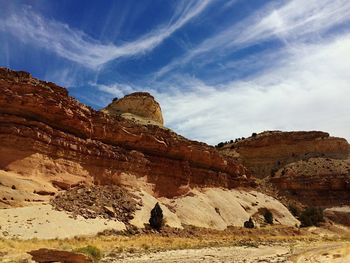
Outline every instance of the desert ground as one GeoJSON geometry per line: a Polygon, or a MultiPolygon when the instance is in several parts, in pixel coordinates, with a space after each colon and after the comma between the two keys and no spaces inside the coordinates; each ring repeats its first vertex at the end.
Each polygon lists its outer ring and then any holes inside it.
{"type": "MultiPolygon", "coordinates": [[[[184,262],[188,263],[201,262],[218,262],[227,263],[231,262],[244,263],[264,262],[267,263],[326,263],[330,262],[339,263],[346,263],[350,262],[350,241],[324,241],[310,242],[300,241],[296,242],[266,243],[261,245],[249,243],[231,246],[224,246],[199,248],[175,249],[160,251],[153,251],[144,244],[142,250],[136,249],[120,249],[113,252],[109,252],[102,257],[99,262],[109,263],[116,262],[136,263],[149,262],[158,262],[167,263],[184,262]]],[[[0,252],[1,257],[0,262],[8,263],[11,262],[32,262],[30,255],[23,253],[12,253],[0,252]]]]}
{"type": "Polygon", "coordinates": [[[298,263],[315,262],[322,263],[327,262],[346,263],[350,262],[350,229],[341,226],[333,225],[320,228],[313,227],[305,229],[299,229],[295,227],[267,227],[251,230],[234,227],[225,231],[193,228],[188,228],[175,230],[167,227],[160,234],[151,230],[131,234],[129,231],[106,232],[91,236],[60,239],[32,239],[0,238],[0,262],[23,262],[32,263],[31,257],[27,252],[42,248],[47,248],[70,251],[75,251],[87,246],[94,248],[100,252],[99,262],[111,263],[116,262],[223,262],[240,262],[244,263],[263,262],[270,263],[283,262],[298,263]]]}
{"type": "Polygon", "coordinates": [[[143,253],[139,254],[123,254],[116,258],[108,257],[103,262],[131,262],[135,263],[150,262],[194,262],[234,262],[251,263],[255,262],[278,263],[287,262],[294,263],[313,262],[322,263],[331,262],[346,263],[350,262],[350,242],[334,242],[308,243],[302,242],[297,244],[287,244],[263,245],[255,247],[245,246],[220,247],[212,248],[173,250],[156,253],[151,253],[147,254],[143,253]]]}

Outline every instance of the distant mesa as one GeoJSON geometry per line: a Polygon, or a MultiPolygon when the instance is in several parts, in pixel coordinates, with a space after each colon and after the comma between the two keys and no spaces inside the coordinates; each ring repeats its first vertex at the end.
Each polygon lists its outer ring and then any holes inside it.
{"type": "Polygon", "coordinates": [[[223,154],[240,159],[243,164],[252,171],[255,176],[260,178],[264,178],[275,172],[280,168],[287,164],[306,159],[324,157],[324,158],[347,159],[350,152],[349,143],[343,138],[332,137],[328,133],[320,131],[293,131],[289,132],[275,131],[266,131],[258,134],[253,133],[251,137],[242,139],[237,139],[233,142],[221,143],[218,147],[223,154]]]}
{"type": "Polygon", "coordinates": [[[294,199],[304,204],[311,206],[321,206],[348,205],[350,198],[350,145],[344,138],[332,137],[328,133],[320,131],[296,131],[292,132],[270,131],[259,133],[253,133],[251,137],[238,139],[220,143],[217,148],[221,153],[228,157],[233,157],[250,170],[251,174],[256,177],[272,183],[280,191],[279,194],[285,194],[290,201],[294,199]]]}
{"type": "Polygon", "coordinates": [[[101,110],[103,112],[111,116],[121,116],[125,118],[133,120],[139,123],[144,125],[151,124],[161,126],[163,126],[163,118],[161,108],[159,104],[152,95],[146,92],[137,92],[127,95],[120,99],[115,98],[107,107],[101,110]]]}

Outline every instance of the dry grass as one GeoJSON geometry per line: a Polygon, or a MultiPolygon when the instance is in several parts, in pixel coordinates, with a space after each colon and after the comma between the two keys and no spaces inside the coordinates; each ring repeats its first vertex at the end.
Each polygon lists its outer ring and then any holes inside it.
{"type": "Polygon", "coordinates": [[[234,228],[223,231],[198,230],[192,235],[186,234],[185,236],[168,234],[164,235],[158,234],[144,234],[129,236],[114,235],[89,237],[79,237],[60,240],[56,239],[50,240],[41,240],[35,239],[29,240],[7,239],[0,239],[0,253],[24,255],[29,251],[41,248],[49,248],[65,250],[75,250],[82,247],[91,246],[96,247],[104,253],[116,253],[127,252],[131,253],[143,251],[159,251],[173,249],[182,249],[221,246],[231,246],[236,245],[255,246],[262,243],[275,243],[301,241],[312,241],[321,240],[320,237],[294,228],[272,227],[267,227],[263,229],[248,230],[239,228],[234,228]]]}

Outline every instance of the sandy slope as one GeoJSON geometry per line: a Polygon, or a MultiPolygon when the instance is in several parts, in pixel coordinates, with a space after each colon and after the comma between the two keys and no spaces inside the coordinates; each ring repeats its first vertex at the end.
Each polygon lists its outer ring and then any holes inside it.
{"type": "Polygon", "coordinates": [[[28,239],[35,238],[42,239],[65,238],[70,238],[82,235],[94,235],[106,229],[113,229],[122,230],[126,228],[122,222],[100,219],[85,219],[81,217],[74,219],[64,212],[53,210],[51,205],[36,205],[34,206],[24,207],[18,208],[2,209],[0,216],[0,238],[4,237],[11,238],[28,239]]]}
{"type": "MultiPolygon", "coordinates": [[[[219,188],[209,188],[205,189],[195,189],[186,195],[174,199],[160,198],[156,198],[150,194],[142,190],[134,193],[140,196],[143,204],[141,208],[135,212],[134,218],[130,223],[140,228],[149,222],[150,212],[156,203],[160,201],[167,226],[178,228],[182,228],[182,225],[190,225],[200,227],[222,230],[230,226],[237,226],[242,227],[244,222],[252,216],[258,225],[264,221],[261,210],[267,208],[273,213],[275,225],[279,225],[294,226],[299,223],[281,203],[275,199],[264,194],[255,191],[233,190],[227,190],[219,188]]],[[[10,238],[17,237],[23,239],[37,238],[42,239],[74,237],[80,235],[92,235],[104,230],[109,229],[121,230],[125,228],[122,222],[100,219],[84,219],[79,216],[76,220],[70,217],[66,212],[53,210],[51,206],[42,204],[18,208],[1,209],[0,220],[0,237],[10,238]]]]}
{"type": "Polygon", "coordinates": [[[287,208],[274,198],[255,191],[234,190],[227,190],[219,188],[208,188],[206,189],[196,189],[186,196],[173,199],[161,199],[178,217],[183,224],[191,225],[199,227],[210,228],[222,230],[230,226],[243,226],[244,222],[252,216],[258,221],[263,221],[261,214],[258,211],[263,208],[267,208],[273,213],[274,219],[274,224],[280,224],[288,226],[294,226],[300,223],[290,213],[287,208]]]}
{"type": "MultiPolygon", "coordinates": [[[[159,202],[161,201],[157,199],[148,193],[144,191],[139,191],[141,192],[135,192],[135,194],[139,196],[142,200],[143,205],[141,209],[136,211],[135,214],[134,219],[129,222],[139,228],[143,228],[145,224],[149,224],[150,212],[158,201],[159,202]]],[[[160,203],[166,223],[168,226],[176,228],[182,228],[181,221],[177,215],[169,210],[165,205],[160,203]]]]}
{"type": "Polygon", "coordinates": [[[182,228],[181,224],[214,229],[223,230],[229,226],[237,226],[242,227],[245,221],[252,216],[258,220],[263,221],[262,217],[258,211],[262,208],[267,208],[273,213],[274,219],[274,224],[279,224],[289,226],[299,225],[299,221],[295,219],[284,205],[274,198],[255,191],[235,190],[237,189],[230,190],[218,188],[206,188],[204,189],[194,189],[186,195],[172,199],[164,198],[156,198],[144,191],[134,193],[142,199],[144,205],[141,210],[135,212],[135,218],[130,222],[140,228],[148,223],[150,212],[156,203],[160,201],[167,224],[172,227],[182,228]]]}

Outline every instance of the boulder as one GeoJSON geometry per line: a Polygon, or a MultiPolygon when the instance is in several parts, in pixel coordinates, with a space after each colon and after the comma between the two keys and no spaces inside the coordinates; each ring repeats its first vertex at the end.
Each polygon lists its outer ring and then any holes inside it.
{"type": "Polygon", "coordinates": [[[43,249],[35,250],[28,252],[32,257],[32,260],[39,263],[62,262],[63,263],[93,263],[93,260],[89,257],[83,254],[66,251],[50,249],[42,248],[43,249]]]}

